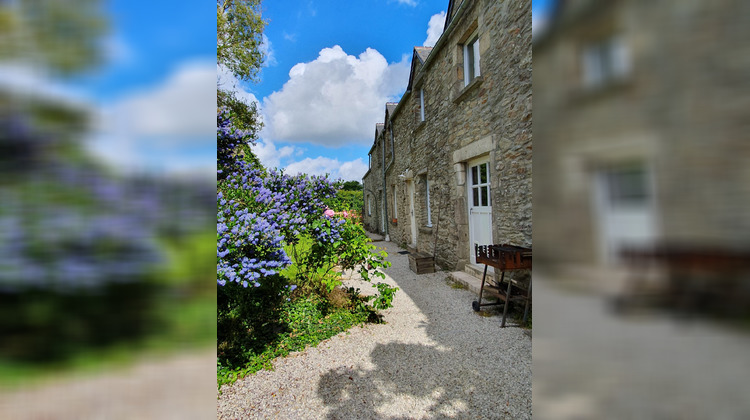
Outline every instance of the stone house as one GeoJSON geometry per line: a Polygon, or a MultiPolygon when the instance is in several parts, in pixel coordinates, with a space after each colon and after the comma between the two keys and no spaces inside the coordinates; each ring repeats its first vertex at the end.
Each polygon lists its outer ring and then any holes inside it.
{"type": "Polygon", "coordinates": [[[436,255],[436,263],[445,269],[462,270],[474,262],[474,244],[508,243],[530,247],[532,242],[531,192],[532,158],[531,107],[531,2],[527,0],[451,0],[448,5],[445,27],[435,47],[414,47],[408,87],[398,103],[386,103],[383,122],[376,125],[373,145],[369,153],[369,169],[363,178],[365,205],[363,219],[367,230],[382,233],[390,240],[416,250],[436,255]]]}
{"type": "Polygon", "coordinates": [[[750,243],[750,174],[747,111],[750,107],[750,96],[736,93],[747,88],[748,60],[748,47],[750,3],[744,2],[655,2],[628,0],[609,2],[571,0],[558,2],[550,27],[542,36],[534,36],[535,161],[535,261],[538,269],[543,265],[574,273],[576,278],[589,278],[590,284],[607,290],[618,287],[615,273],[623,246],[647,246],[659,243],[728,247],[747,247],[750,243]]]}

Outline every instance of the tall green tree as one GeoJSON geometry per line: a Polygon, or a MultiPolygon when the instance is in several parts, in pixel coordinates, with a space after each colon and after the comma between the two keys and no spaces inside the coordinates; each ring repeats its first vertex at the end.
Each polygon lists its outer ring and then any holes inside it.
{"type": "MultiPolygon", "coordinates": [[[[257,82],[259,73],[265,58],[261,47],[263,42],[262,34],[265,24],[261,16],[261,0],[217,0],[217,63],[232,74],[238,81],[257,82]]],[[[237,127],[247,131],[250,139],[255,139],[262,126],[257,107],[255,103],[248,103],[239,98],[233,90],[233,86],[226,86],[218,85],[217,90],[217,106],[228,108],[237,127]]],[[[244,148],[243,153],[251,157],[250,148],[244,148]]]]}
{"type": "Polygon", "coordinates": [[[60,75],[71,75],[87,69],[100,63],[102,58],[99,40],[107,32],[107,22],[101,9],[101,0],[22,0],[18,1],[0,1],[0,59],[26,62],[60,75]]]}
{"type": "Polygon", "coordinates": [[[225,67],[240,80],[247,81],[257,81],[257,76],[265,58],[261,49],[262,39],[262,32],[266,23],[261,19],[260,0],[217,0],[217,62],[225,67]]]}

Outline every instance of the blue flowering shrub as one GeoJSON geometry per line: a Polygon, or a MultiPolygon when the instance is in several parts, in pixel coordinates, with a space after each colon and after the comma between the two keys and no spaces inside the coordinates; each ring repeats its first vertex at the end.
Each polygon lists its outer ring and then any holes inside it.
{"type": "Polygon", "coordinates": [[[388,266],[384,252],[376,252],[357,220],[339,217],[325,203],[336,195],[340,185],[326,177],[301,175],[293,176],[260,167],[249,150],[241,147],[250,141],[248,134],[235,128],[228,113],[220,110],[217,117],[217,258],[219,383],[225,382],[268,364],[270,359],[295,347],[289,341],[293,335],[297,346],[313,343],[312,337],[330,336],[355,323],[364,321],[372,314],[360,304],[342,296],[341,275],[342,270],[354,270],[367,280],[385,275],[379,270],[388,266]],[[310,326],[313,318],[322,330],[307,331],[300,342],[300,325],[310,326]],[[331,325],[331,319],[338,319],[342,324],[331,325]]]}
{"type": "MultiPolygon", "coordinates": [[[[30,112],[0,113],[0,275],[0,362],[63,362],[84,352],[124,343],[134,344],[151,335],[165,332],[159,307],[166,284],[158,274],[164,263],[161,242],[168,240],[178,245],[198,229],[211,229],[212,212],[203,210],[213,201],[213,192],[197,191],[194,185],[183,186],[146,176],[115,176],[81,151],[79,135],[30,120],[36,115],[30,112]]],[[[183,282],[179,285],[190,292],[200,288],[196,282],[192,287],[183,282]]]]}

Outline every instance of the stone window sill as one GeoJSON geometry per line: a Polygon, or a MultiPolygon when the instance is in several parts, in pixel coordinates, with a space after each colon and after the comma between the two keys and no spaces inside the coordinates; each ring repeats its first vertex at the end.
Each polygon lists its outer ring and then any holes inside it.
{"type": "Polygon", "coordinates": [[[428,234],[432,234],[433,232],[433,227],[431,226],[420,226],[419,228],[419,232],[421,233],[428,234]]]}
{"type": "Polygon", "coordinates": [[[456,97],[453,102],[458,103],[464,100],[469,93],[474,90],[480,85],[482,84],[483,80],[483,76],[480,75],[476,77],[466,86],[460,91],[456,97]]]}

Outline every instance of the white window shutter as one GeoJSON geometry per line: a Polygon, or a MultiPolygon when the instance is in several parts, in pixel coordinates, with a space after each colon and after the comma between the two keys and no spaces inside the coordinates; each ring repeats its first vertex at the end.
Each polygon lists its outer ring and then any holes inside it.
{"type": "Polygon", "coordinates": [[[474,77],[476,77],[480,76],[480,67],[479,63],[480,63],[479,41],[478,37],[473,44],[474,66],[474,73],[475,71],[474,77]]]}
{"type": "Polygon", "coordinates": [[[620,79],[625,77],[630,73],[631,67],[629,52],[627,45],[623,36],[619,36],[612,39],[611,48],[612,48],[613,74],[616,78],[620,79]]]}

